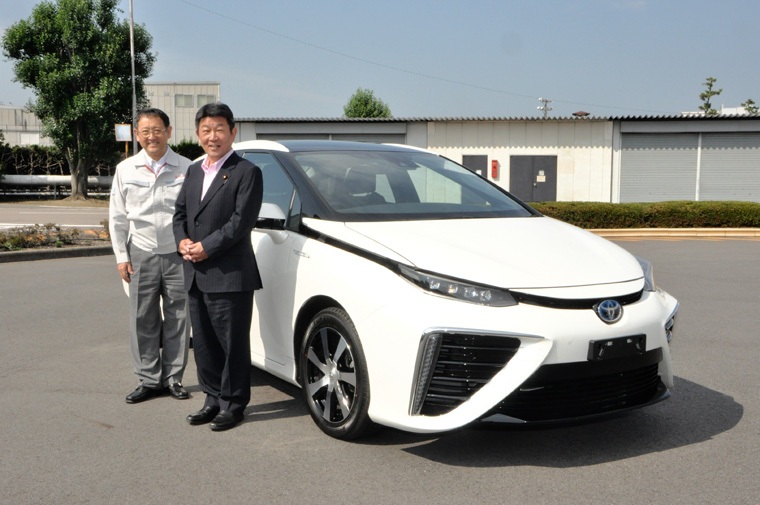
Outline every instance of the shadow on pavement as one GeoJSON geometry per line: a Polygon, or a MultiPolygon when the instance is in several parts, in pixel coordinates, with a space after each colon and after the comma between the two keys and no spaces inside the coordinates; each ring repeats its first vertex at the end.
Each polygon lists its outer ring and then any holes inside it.
{"type": "MultiPolygon", "coordinates": [[[[581,424],[534,428],[508,425],[472,425],[451,433],[426,435],[414,434],[386,428],[376,435],[354,442],[364,445],[405,446],[404,451],[435,462],[455,466],[478,467],[538,466],[555,468],[578,467],[617,461],[703,442],[732,429],[743,418],[744,408],[731,397],[676,376],[672,398],[646,408],[604,418],[597,421],[581,424]]],[[[303,422],[311,423],[308,410],[303,403],[299,389],[255,368],[252,374],[252,386],[267,386],[276,389],[289,399],[249,407],[247,413],[259,419],[304,417],[303,422]]]]}

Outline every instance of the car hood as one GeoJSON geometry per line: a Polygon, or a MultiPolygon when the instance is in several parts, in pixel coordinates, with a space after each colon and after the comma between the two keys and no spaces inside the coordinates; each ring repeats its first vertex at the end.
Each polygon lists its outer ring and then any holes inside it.
{"type": "Polygon", "coordinates": [[[527,217],[521,218],[458,219],[450,220],[338,223],[308,219],[308,225],[339,240],[394,260],[404,262],[419,269],[463,280],[509,289],[534,289],[576,287],[627,282],[642,278],[643,274],[638,261],[624,249],[592,233],[547,217],[527,217]]]}

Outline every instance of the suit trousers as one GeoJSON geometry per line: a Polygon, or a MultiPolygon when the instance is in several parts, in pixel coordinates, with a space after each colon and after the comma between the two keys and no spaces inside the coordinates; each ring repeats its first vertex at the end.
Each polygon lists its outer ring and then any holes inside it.
{"type": "Polygon", "coordinates": [[[187,361],[189,344],[189,325],[187,321],[188,300],[184,285],[184,276],[181,258],[176,253],[164,254],[155,254],[130,245],[129,252],[134,272],[128,286],[130,302],[130,345],[135,373],[144,386],[157,388],[176,382],[181,382],[187,361]],[[161,341],[163,335],[163,353],[161,349],[161,341]]]}
{"type": "Polygon", "coordinates": [[[250,369],[251,363],[250,340],[250,330],[253,306],[253,291],[214,293],[201,292],[194,282],[189,292],[189,302],[193,335],[194,352],[199,384],[206,397],[204,407],[216,407],[237,414],[241,414],[250,401],[250,369]]]}

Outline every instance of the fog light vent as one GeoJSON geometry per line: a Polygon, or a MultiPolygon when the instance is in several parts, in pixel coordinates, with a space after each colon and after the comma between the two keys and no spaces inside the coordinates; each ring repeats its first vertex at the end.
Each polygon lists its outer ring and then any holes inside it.
{"type": "Polygon", "coordinates": [[[417,371],[411,413],[415,415],[441,415],[449,412],[468,399],[487,383],[509,362],[520,346],[520,339],[512,337],[489,335],[450,333],[436,333],[428,336],[422,344],[421,355],[417,371]]]}

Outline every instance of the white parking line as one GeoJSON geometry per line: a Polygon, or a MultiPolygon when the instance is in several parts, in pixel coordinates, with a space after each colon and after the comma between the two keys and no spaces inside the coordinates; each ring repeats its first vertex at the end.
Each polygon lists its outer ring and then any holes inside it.
{"type": "MultiPolygon", "coordinates": [[[[96,212],[91,211],[76,209],[60,209],[58,210],[68,211],[67,214],[93,215],[98,215],[105,213],[102,211],[94,211],[96,212]]],[[[19,213],[21,215],[30,215],[41,214],[48,215],[49,211],[44,212],[38,211],[30,211],[26,212],[21,210],[19,213]]]]}

